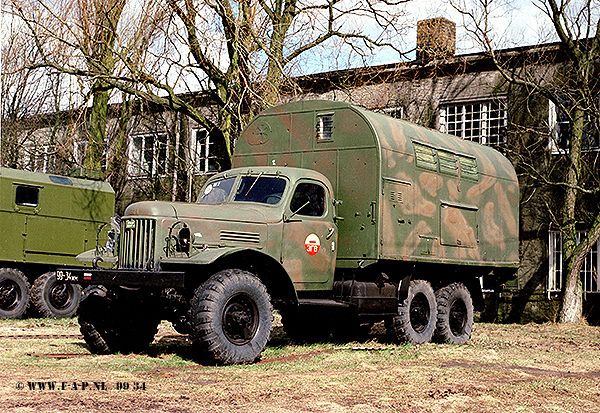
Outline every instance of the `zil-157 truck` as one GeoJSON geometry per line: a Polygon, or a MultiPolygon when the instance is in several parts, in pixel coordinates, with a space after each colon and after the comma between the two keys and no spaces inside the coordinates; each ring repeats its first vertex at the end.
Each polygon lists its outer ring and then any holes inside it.
{"type": "MultiPolygon", "coordinates": [[[[89,266],[91,264],[75,260],[78,254],[94,246],[100,233],[104,241],[108,242],[109,223],[114,213],[115,194],[110,185],[98,179],[83,178],[89,171],[78,170],[76,176],[63,176],[0,167],[0,318],[21,318],[32,303],[40,316],[58,318],[74,316],[78,308],[81,295],[81,286],[57,281],[55,271],[58,266],[89,266]]],[[[106,242],[102,248],[107,248],[106,242]]]]}
{"type": "Polygon", "coordinates": [[[264,349],[271,334],[274,308],[280,312],[285,332],[295,340],[319,340],[333,336],[349,341],[367,332],[374,323],[384,321],[390,336],[399,342],[422,343],[433,341],[461,344],[470,338],[474,313],[484,306],[481,281],[493,286],[513,276],[518,265],[518,218],[519,188],[515,172],[509,161],[496,150],[344,103],[325,101],[303,101],[276,106],[253,119],[238,138],[233,158],[234,168],[209,178],[196,203],[142,202],[130,205],[123,216],[117,269],[60,270],[60,280],[88,285],[79,315],[80,330],[93,353],[139,351],[151,344],[160,319],[170,320],[178,331],[189,333],[199,359],[224,364],[254,362],[264,349]]]}

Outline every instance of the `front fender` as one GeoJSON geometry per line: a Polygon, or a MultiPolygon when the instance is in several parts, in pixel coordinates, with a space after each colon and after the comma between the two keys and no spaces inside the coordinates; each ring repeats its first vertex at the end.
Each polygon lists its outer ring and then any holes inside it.
{"type": "Polygon", "coordinates": [[[79,254],[75,258],[75,260],[82,263],[81,266],[86,267],[90,267],[108,269],[116,268],[116,265],[118,258],[116,255],[99,253],[96,249],[92,249],[79,254]]]}
{"type": "Polygon", "coordinates": [[[179,266],[202,265],[214,265],[212,270],[231,268],[237,268],[247,270],[256,275],[265,285],[276,307],[281,304],[298,304],[298,299],[296,290],[291,279],[283,267],[278,260],[260,250],[245,247],[222,247],[202,251],[188,258],[180,257],[164,258],[161,263],[173,268],[179,266]]]}
{"type": "Polygon", "coordinates": [[[223,247],[219,248],[212,248],[201,251],[189,257],[167,257],[161,259],[161,263],[167,264],[188,265],[206,265],[215,263],[218,259],[243,251],[249,250],[249,248],[239,247],[223,247]]]}

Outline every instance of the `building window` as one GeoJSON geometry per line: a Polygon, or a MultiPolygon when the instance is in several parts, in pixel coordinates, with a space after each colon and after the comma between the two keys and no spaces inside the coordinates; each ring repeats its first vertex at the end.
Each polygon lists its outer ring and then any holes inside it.
{"type": "Polygon", "coordinates": [[[387,108],[383,109],[383,113],[387,114],[387,115],[397,119],[404,119],[404,107],[394,107],[392,108],[387,108]]]}
{"type": "Polygon", "coordinates": [[[130,137],[129,156],[129,175],[132,177],[153,177],[165,175],[167,171],[168,139],[168,134],[146,134],[144,135],[135,135],[130,137]]]}
{"type": "MultiPolygon", "coordinates": [[[[561,110],[554,102],[549,101],[549,115],[548,119],[550,130],[550,137],[549,146],[552,154],[564,154],[568,152],[570,142],[571,130],[570,121],[568,115],[561,110]]],[[[584,119],[584,129],[582,137],[582,151],[587,152],[600,150],[600,132],[596,123],[591,120],[587,114],[584,119]]]]}
{"type": "Polygon", "coordinates": [[[24,146],[24,155],[23,157],[24,169],[35,172],[49,173],[53,159],[51,147],[48,145],[36,145],[30,144],[24,146]]]}
{"type": "Polygon", "coordinates": [[[215,173],[218,171],[217,148],[215,143],[206,129],[195,129],[192,134],[191,149],[194,171],[196,175],[199,175],[211,173],[215,173]]]}
{"type": "MultiPolygon", "coordinates": [[[[559,292],[561,292],[565,275],[563,270],[562,255],[562,234],[558,231],[551,230],[549,233],[549,272],[547,290],[549,294],[559,292]]],[[[600,287],[598,281],[598,265],[600,261],[600,239],[592,247],[589,253],[586,257],[580,271],[583,287],[583,291],[587,293],[600,292],[600,287]]],[[[585,232],[578,231],[577,236],[577,244],[585,236],[585,232]]]]}
{"type": "Polygon", "coordinates": [[[83,166],[84,161],[86,152],[87,150],[88,142],[85,140],[81,140],[77,141],[74,141],[73,146],[73,156],[75,164],[79,166],[83,166]]]}
{"type": "Polygon", "coordinates": [[[507,113],[505,100],[489,100],[484,101],[455,104],[450,104],[442,106],[440,110],[440,131],[468,140],[488,145],[500,145],[506,143],[506,135],[507,113]]]}
{"type": "Polygon", "coordinates": [[[317,116],[316,135],[317,141],[333,141],[333,114],[322,114],[317,116]]]}

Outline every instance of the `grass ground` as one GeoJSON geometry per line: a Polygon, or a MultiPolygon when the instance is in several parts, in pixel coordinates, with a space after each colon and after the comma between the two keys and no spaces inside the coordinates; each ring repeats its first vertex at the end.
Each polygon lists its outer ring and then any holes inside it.
{"type": "Polygon", "coordinates": [[[52,412],[73,411],[134,412],[153,411],[176,412],[519,412],[600,412],[600,327],[550,324],[510,325],[476,324],[472,339],[462,346],[432,344],[399,346],[387,342],[381,330],[376,327],[367,343],[322,343],[310,345],[291,344],[278,324],[260,363],[251,365],[218,367],[198,365],[191,360],[192,350],[186,337],[175,332],[168,323],[162,323],[148,354],[95,356],[90,354],[79,332],[76,320],[27,319],[23,320],[0,320],[0,412],[52,412]]]}

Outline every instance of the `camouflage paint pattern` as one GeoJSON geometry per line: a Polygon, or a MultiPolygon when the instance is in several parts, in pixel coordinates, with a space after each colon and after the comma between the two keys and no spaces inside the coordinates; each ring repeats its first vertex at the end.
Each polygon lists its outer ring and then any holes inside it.
{"type": "Polygon", "coordinates": [[[494,149],[343,103],[326,101],[301,101],[274,107],[257,116],[247,127],[237,141],[233,161],[235,167],[265,165],[302,168],[321,172],[330,180],[337,205],[336,220],[339,232],[337,266],[348,268],[364,266],[382,259],[512,268],[518,267],[518,219],[519,189],[516,174],[510,162],[494,149]],[[324,124],[328,137],[320,140],[324,124]]]}
{"type": "Polygon", "coordinates": [[[30,172],[1,167],[0,172],[0,247],[0,261],[33,264],[83,266],[75,258],[78,254],[95,247],[98,228],[109,222],[114,213],[115,194],[108,183],[98,181],[30,172]],[[17,199],[17,191],[23,191],[32,193],[30,200],[27,196],[17,199]]]}

